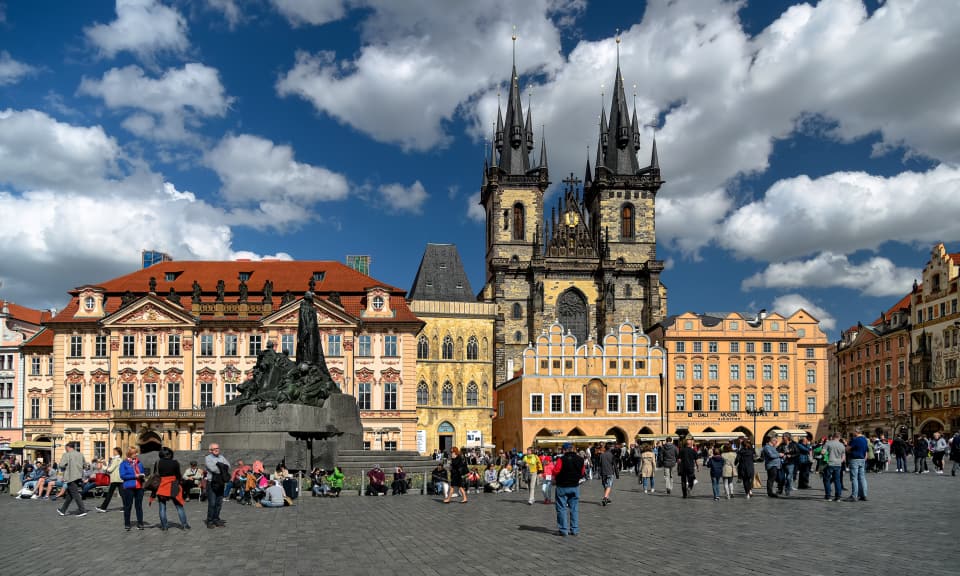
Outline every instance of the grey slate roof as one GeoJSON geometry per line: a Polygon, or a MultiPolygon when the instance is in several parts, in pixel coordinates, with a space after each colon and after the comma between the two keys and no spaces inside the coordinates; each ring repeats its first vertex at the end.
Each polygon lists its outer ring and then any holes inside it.
{"type": "Polygon", "coordinates": [[[452,244],[432,244],[427,245],[407,300],[475,302],[475,298],[456,246],[452,244]]]}

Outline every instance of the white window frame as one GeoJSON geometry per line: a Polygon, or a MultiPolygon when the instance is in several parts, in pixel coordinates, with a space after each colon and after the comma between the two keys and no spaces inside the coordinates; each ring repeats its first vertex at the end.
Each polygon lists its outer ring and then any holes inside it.
{"type": "Polygon", "coordinates": [[[564,412],[564,398],[562,393],[551,393],[549,396],[549,400],[550,404],[549,408],[549,412],[553,414],[558,414],[564,412]],[[559,398],[560,406],[560,410],[554,410],[553,404],[555,398],[559,398]]]}
{"type": "Polygon", "coordinates": [[[531,393],[529,399],[529,412],[532,414],[540,414],[544,413],[543,393],[531,393]],[[539,397],[540,403],[540,410],[534,410],[534,399],[539,397]]]}
{"type": "Polygon", "coordinates": [[[675,393],[675,411],[682,412],[687,411],[686,402],[686,393],[675,393]]]}
{"type": "Polygon", "coordinates": [[[644,400],[643,409],[644,413],[659,413],[659,399],[658,394],[654,393],[644,393],[644,400]],[[652,397],[655,399],[655,409],[653,410],[647,409],[648,399],[652,397]]]}
{"type": "Polygon", "coordinates": [[[607,393],[606,396],[606,403],[607,413],[621,413],[622,408],[620,400],[621,400],[619,393],[607,393]],[[616,397],[617,409],[615,410],[610,410],[610,400],[612,397],[616,397]]]}
{"type": "Polygon", "coordinates": [[[623,407],[624,413],[639,413],[641,409],[640,406],[640,393],[626,393],[625,403],[623,407]],[[636,409],[632,410],[630,408],[630,398],[635,398],[636,405],[636,409]]]}
{"type": "Polygon", "coordinates": [[[583,413],[583,395],[578,393],[579,394],[569,394],[570,397],[568,401],[569,411],[571,413],[583,413]],[[573,398],[578,398],[580,406],[578,410],[574,410],[574,405],[573,398]]]}

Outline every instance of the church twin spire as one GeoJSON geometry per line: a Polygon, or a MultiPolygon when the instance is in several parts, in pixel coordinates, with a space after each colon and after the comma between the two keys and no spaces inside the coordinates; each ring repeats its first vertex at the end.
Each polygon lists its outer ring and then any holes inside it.
{"type": "Polygon", "coordinates": [[[524,116],[515,59],[517,35],[512,36],[514,44],[514,60],[511,75],[511,82],[507,102],[506,115],[503,114],[499,104],[494,139],[494,150],[491,154],[491,163],[508,175],[526,175],[532,170],[545,170],[547,166],[545,147],[541,143],[540,165],[533,168],[530,156],[534,148],[534,141],[532,113],[529,101],[526,117],[524,116]]]}

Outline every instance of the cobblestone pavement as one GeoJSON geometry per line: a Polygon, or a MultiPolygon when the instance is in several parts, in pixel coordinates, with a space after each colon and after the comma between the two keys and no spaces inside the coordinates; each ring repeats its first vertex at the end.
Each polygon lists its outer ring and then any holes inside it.
{"type": "MultiPolygon", "coordinates": [[[[701,473],[694,497],[683,501],[677,490],[667,497],[658,476],[658,494],[644,495],[632,475],[624,474],[614,488],[612,505],[600,507],[600,483],[591,480],[582,490],[579,537],[557,537],[554,507],[540,503],[528,507],[525,494],[471,494],[468,504],[441,504],[438,497],[417,495],[374,497],[343,496],[338,499],[302,497],[293,508],[264,509],[225,503],[222,515],[229,527],[210,530],[204,526],[206,503],[188,502],[187,512],[194,529],[159,531],[157,506],[144,505],[147,530],[124,532],[117,497],[106,515],[92,510],[99,501],[87,500],[87,517],[58,516],[53,502],[0,497],[0,573],[8,575],[102,575],[144,573],[183,574],[357,575],[586,574],[772,574],[868,574],[955,575],[960,573],[960,477],[887,473],[869,475],[869,502],[824,502],[822,490],[799,491],[789,498],[769,499],[760,494],[746,501],[738,484],[734,500],[713,502],[709,478],[701,473]]],[[[177,523],[174,508],[168,508],[172,527],[177,523]]]]}

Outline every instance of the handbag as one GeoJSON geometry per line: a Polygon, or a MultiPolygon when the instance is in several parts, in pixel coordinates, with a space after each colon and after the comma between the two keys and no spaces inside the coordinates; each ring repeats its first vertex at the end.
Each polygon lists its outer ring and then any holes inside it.
{"type": "Polygon", "coordinates": [[[157,472],[156,463],[151,474],[147,479],[144,485],[144,490],[152,492],[155,492],[159,489],[161,481],[160,475],[157,472]]]}
{"type": "Polygon", "coordinates": [[[754,475],[753,482],[753,488],[755,489],[759,489],[763,487],[763,484],[761,479],[759,473],[755,473],[754,475]]]}

